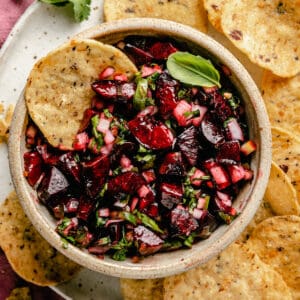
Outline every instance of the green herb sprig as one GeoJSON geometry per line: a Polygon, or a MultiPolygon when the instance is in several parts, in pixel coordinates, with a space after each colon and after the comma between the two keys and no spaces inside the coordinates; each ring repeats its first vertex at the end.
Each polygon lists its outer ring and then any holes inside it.
{"type": "Polygon", "coordinates": [[[74,17],[76,22],[81,22],[88,19],[88,18],[90,14],[90,8],[91,0],[38,0],[44,3],[51,4],[57,6],[64,6],[71,3],[73,5],[73,9],[74,17]]]}

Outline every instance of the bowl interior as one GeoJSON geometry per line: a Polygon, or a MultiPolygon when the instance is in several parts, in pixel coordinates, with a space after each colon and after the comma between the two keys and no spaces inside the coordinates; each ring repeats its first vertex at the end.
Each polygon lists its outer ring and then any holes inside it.
{"type": "Polygon", "coordinates": [[[258,148],[251,161],[251,167],[254,172],[254,177],[251,183],[246,184],[235,201],[233,206],[242,213],[230,224],[218,227],[209,238],[193,245],[192,249],[184,250],[177,250],[173,252],[160,253],[147,257],[137,264],[132,263],[129,259],[123,262],[115,261],[108,257],[101,259],[75,247],[70,244],[67,249],[63,248],[60,236],[54,231],[55,221],[46,208],[38,203],[36,193],[28,184],[23,174],[23,154],[26,150],[24,136],[27,120],[27,110],[22,94],[16,107],[10,131],[9,150],[10,168],[16,191],[27,214],[33,224],[46,240],[65,255],[87,268],[113,276],[133,278],[149,278],[162,277],[178,273],[200,264],[204,263],[224,249],[228,245],[235,240],[251,220],[261,201],[267,184],[271,160],[271,140],[270,127],[266,111],[258,89],[248,73],[232,54],[228,52],[225,48],[209,37],[189,27],[172,22],[155,19],[129,19],[100,25],[79,34],[74,38],[91,38],[112,44],[128,35],[146,35],[169,36],[181,43],[185,43],[192,51],[228,66],[232,73],[232,81],[243,100],[243,104],[246,110],[247,120],[250,132],[250,138],[257,143],[258,148]]]}

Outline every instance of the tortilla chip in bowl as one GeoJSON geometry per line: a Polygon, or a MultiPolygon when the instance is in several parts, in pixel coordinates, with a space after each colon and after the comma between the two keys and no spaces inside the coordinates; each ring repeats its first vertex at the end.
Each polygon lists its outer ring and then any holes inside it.
{"type": "MultiPolygon", "coordinates": [[[[40,98],[36,96],[36,92],[31,93],[31,87],[38,77],[48,79],[48,84],[53,83],[48,75],[42,72],[33,73],[24,94],[27,105],[22,94],[16,108],[11,128],[9,147],[9,157],[11,171],[16,190],[27,215],[44,238],[65,255],[80,264],[90,269],[110,275],[131,278],[153,278],[162,277],[182,272],[207,261],[217,254],[234,241],[251,220],[262,199],[267,183],[271,161],[271,139],[270,128],[264,104],[257,88],[251,78],[241,64],[225,49],[211,38],[189,27],[169,21],[153,19],[131,19],[103,24],[90,29],[77,35],[63,47],[71,49],[62,61],[57,59],[58,64],[48,65],[56,82],[61,80],[58,85],[64,83],[68,87],[56,89],[57,85],[53,86],[53,99],[62,98],[55,107],[61,107],[63,112],[63,106],[59,106],[61,101],[77,104],[76,93],[68,94],[72,86],[83,80],[91,84],[98,79],[92,76],[83,78],[81,72],[77,72],[80,66],[73,67],[77,55],[83,59],[83,63],[89,65],[90,61],[99,68],[96,74],[103,74],[103,70],[119,69],[114,60],[112,65],[105,64],[101,69],[101,54],[97,65],[94,55],[91,60],[85,56],[88,47],[83,47],[83,53],[73,54],[78,50],[77,45],[89,45],[89,52],[93,52],[94,43],[114,45],[128,36],[144,36],[175,40],[178,45],[182,45],[194,53],[201,54],[219,65],[227,66],[226,70],[230,70],[230,80],[241,97],[249,130],[249,138],[257,144],[257,149],[251,158],[250,165],[254,177],[245,184],[234,201],[234,211],[238,212],[237,216],[230,225],[220,225],[209,237],[198,242],[188,249],[157,253],[143,257],[136,263],[128,258],[122,261],[116,261],[108,255],[94,255],[69,243],[66,247],[60,236],[56,231],[56,222],[45,206],[40,204],[36,193],[28,183],[24,175],[24,166],[23,155],[25,151],[25,132],[27,128],[29,107],[35,111],[35,106],[40,98]],[[73,80],[66,79],[61,75],[64,68],[71,68],[68,78],[73,80]],[[71,45],[75,44],[76,48],[73,52],[71,45]],[[31,99],[28,104],[29,93],[31,99]]],[[[148,217],[143,213],[137,213],[138,220],[148,228],[153,227],[161,234],[152,219],[148,217]]],[[[63,130],[59,129],[59,118],[54,117],[47,128],[58,128],[54,134],[62,134],[63,130]]],[[[128,79],[134,71],[131,63],[125,58],[126,63],[121,64],[128,72],[128,79]]],[[[44,126],[47,121],[46,117],[52,113],[51,108],[48,113],[43,111],[38,122],[44,126]]],[[[50,57],[57,58],[56,54],[63,48],[50,52],[50,57]]],[[[44,100],[48,105],[47,93],[41,92],[44,100]]],[[[169,130],[161,124],[162,134],[169,130]]],[[[126,219],[132,218],[132,214],[127,210],[126,219]]],[[[111,118],[108,109],[104,118],[111,118]]],[[[82,120],[85,110],[80,110],[82,120]]],[[[107,211],[100,211],[107,217],[107,211]]],[[[108,188],[112,188],[118,183],[116,182],[108,188]]],[[[131,227],[135,220],[130,219],[131,227]]],[[[34,119],[34,114],[30,113],[31,119],[34,119]]],[[[48,55],[42,62],[48,61],[48,55]]],[[[100,161],[104,167],[106,161],[100,161]]],[[[68,113],[72,110],[65,109],[68,113]]],[[[63,150],[69,149],[68,145],[63,150]]],[[[91,188],[90,193],[95,192],[91,188]]],[[[112,54],[111,59],[116,57],[112,54]]]]}

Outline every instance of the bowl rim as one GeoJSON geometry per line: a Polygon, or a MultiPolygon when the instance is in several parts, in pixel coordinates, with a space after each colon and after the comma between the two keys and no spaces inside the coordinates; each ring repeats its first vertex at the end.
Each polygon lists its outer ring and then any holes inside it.
{"type": "MultiPolygon", "coordinates": [[[[113,261],[112,259],[100,259],[70,244],[67,249],[63,248],[61,238],[53,229],[38,208],[37,201],[31,201],[37,198],[30,189],[23,173],[23,168],[21,148],[21,139],[27,114],[24,98],[22,93],[17,103],[10,129],[8,148],[9,164],[14,186],[21,203],[27,215],[40,234],[54,247],[69,258],[89,269],[112,276],[118,277],[137,278],[141,279],[163,277],[179,273],[206,262],[223,250],[232,243],[250,222],[259,206],[268,182],[271,164],[271,129],[265,106],[258,88],[244,66],[223,46],[209,36],[188,26],[171,21],[148,18],[132,18],[97,25],[78,34],[70,39],[79,39],[88,38],[99,39],[116,34],[122,34],[127,32],[132,34],[138,30],[149,34],[158,32],[163,35],[169,35],[188,40],[203,48],[228,66],[229,65],[232,72],[239,80],[253,107],[259,127],[259,140],[264,142],[259,144],[259,153],[257,175],[252,184],[251,194],[241,214],[234,222],[235,226],[218,227],[218,238],[212,243],[201,241],[203,248],[200,252],[200,248],[193,245],[192,249],[186,250],[176,250],[177,253],[183,253],[177,258],[173,251],[168,255],[172,258],[168,261],[156,262],[152,255],[139,263],[113,261]]],[[[156,258],[162,254],[155,254],[156,258]]]]}

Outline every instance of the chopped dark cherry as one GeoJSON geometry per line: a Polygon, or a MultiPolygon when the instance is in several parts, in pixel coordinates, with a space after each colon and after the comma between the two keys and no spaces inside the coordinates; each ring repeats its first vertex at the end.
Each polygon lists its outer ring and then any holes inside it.
{"type": "Polygon", "coordinates": [[[161,175],[176,176],[180,176],[178,177],[184,176],[184,165],[182,159],[181,153],[179,152],[171,152],[166,154],[162,163],[159,168],[159,174],[161,175]]]}
{"type": "Polygon", "coordinates": [[[77,217],[82,220],[87,221],[88,218],[92,212],[95,208],[94,205],[94,201],[91,201],[90,199],[83,197],[82,196],[79,200],[79,205],[77,211],[77,217]]]}
{"type": "Polygon", "coordinates": [[[24,155],[24,173],[27,180],[30,185],[33,186],[37,183],[41,176],[43,172],[43,165],[42,167],[43,162],[39,152],[35,151],[30,151],[32,152],[26,152],[24,155]]]}
{"type": "Polygon", "coordinates": [[[50,201],[56,198],[65,194],[69,186],[69,182],[68,181],[64,175],[60,170],[53,166],[48,171],[43,178],[43,179],[39,185],[37,191],[38,196],[41,201],[47,205],[50,201]]]}
{"type": "Polygon", "coordinates": [[[138,243],[139,247],[138,248],[139,253],[142,255],[149,255],[154,253],[160,250],[163,244],[163,240],[156,234],[144,226],[140,225],[135,228],[134,229],[134,238],[138,243]]]}
{"type": "Polygon", "coordinates": [[[91,118],[96,114],[96,113],[97,112],[92,109],[86,109],[84,113],[84,114],[81,124],[79,131],[80,132],[82,132],[86,130],[90,123],[91,118]]]}
{"type": "Polygon", "coordinates": [[[175,45],[169,42],[162,42],[158,41],[151,46],[149,50],[150,54],[152,55],[154,59],[158,60],[162,60],[167,59],[169,55],[179,50],[173,46],[175,45]]]}
{"type": "Polygon", "coordinates": [[[165,124],[160,121],[155,120],[153,117],[145,116],[147,117],[138,117],[128,122],[128,127],[131,132],[140,143],[148,148],[155,150],[158,150],[170,148],[172,146],[174,138],[173,134],[169,128],[165,124]]]}
{"type": "Polygon", "coordinates": [[[82,172],[85,189],[87,193],[90,197],[95,197],[99,192],[102,188],[106,180],[106,178],[109,172],[110,165],[108,156],[104,156],[100,155],[89,161],[85,162],[82,163],[82,172]]]}
{"type": "Polygon", "coordinates": [[[234,141],[227,141],[223,143],[218,147],[216,159],[217,162],[225,164],[236,164],[240,162],[240,143],[236,140],[232,140],[234,141]]]}
{"type": "Polygon", "coordinates": [[[138,193],[140,197],[139,205],[139,209],[142,211],[155,201],[155,195],[154,191],[150,188],[144,185],[138,191],[138,193]],[[141,191],[142,190],[144,191],[141,191]]]}
{"type": "Polygon", "coordinates": [[[201,124],[201,128],[203,136],[207,139],[207,141],[214,145],[216,145],[222,143],[225,139],[225,137],[223,133],[218,125],[214,119],[211,114],[207,113],[204,117],[204,118],[201,124]]]}
{"type": "Polygon", "coordinates": [[[126,51],[126,52],[135,63],[137,66],[149,63],[153,60],[153,56],[148,52],[138,47],[128,43],[125,46],[124,51],[126,51]]]}
{"type": "Polygon", "coordinates": [[[222,123],[226,121],[229,118],[233,116],[233,112],[227,101],[224,98],[218,91],[214,91],[213,96],[213,104],[216,116],[220,121],[222,123]]]}
{"type": "Polygon", "coordinates": [[[160,201],[163,206],[169,209],[172,209],[173,207],[181,202],[183,194],[183,190],[182,185],[179,185],[171,183],[162,183],[160,186],[160,201]]]}
{"type": "Polygon", "coordinates": [[[170,115],[177,104],[177,94],[179,87],[179,82],[171,77],[168,73],[164,72],[158,77],[158,78],[156,82],[156,99],[160,114],[165,118],[166,118],[170,115]]]}
{"type": "Polygon", "coordinates": [[[112,165],[116,167],[117,166],[119,165],[122,155],[126,154],[126,155],[130,154],[130,157],[136,150],[137,146],[135,143],[131,142],[125,142],[121,144],[114,144],[112,153],[110,156],[110,160],[112,165]]]}
{"type": "Polygon", "coordinates": [[[117,193],[121,192],[126,193],[132,195],[137,192],[140,187],[146,184],[145,180],[144,180],[143,176],[138,173],[132,172],[125,172],[115,177],[110,179],[108,182],[108,192],[112,194],[113,193],[117,193]]]}
{"type": "Polygon", "coordinates": [[[130,100],[131,100],[135,93],[136,86],[135,83],[131,82],[127,82],[108,80],[100,80],[102,81],[97,81],[92,84],[92,87],[95,92],[103,98],[103,99],[122,103],[126,103],[130,100]]]}
{"type": "Polygon", "coordinates": [[[58,163],[58,167],[61,169],[64,174],[70,177],[70,178],[78,183],[80,183],[81,180],[80,175],[81,173],[80,166],[75,160],[73,152],[67,152],[59,157],[58,163]]]}
{"type": "Polygon", "coordinates": [[[199,226],[197,221],[196,220],[185,208],[181,206],[178,206],[172,210],[171,213],[171,225],[173,229],[174,229],[176,234],[180,235],[184,235],[188,236],[191,232],[195,231],[199,226]]]}
{"type": "Polygon", "coordinates": [[[199,153],[199,147],[200,149],[198,130],[193,125],[182,132],[177,138],[177,142],[176,144],[180,150],[185,159],[188,161],[191,166],[195,166],[197,162],[199,153]]]}

